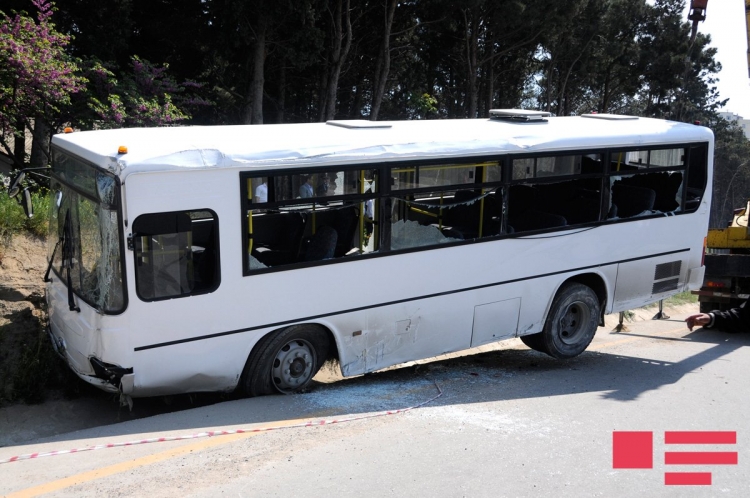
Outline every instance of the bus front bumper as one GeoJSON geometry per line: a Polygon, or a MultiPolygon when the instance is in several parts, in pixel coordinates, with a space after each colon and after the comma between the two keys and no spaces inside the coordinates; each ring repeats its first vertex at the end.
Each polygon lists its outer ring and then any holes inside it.
{"type": "Polygon", "coordinates": [[[71,370],[80,378],[86,382],[102,390],[113,393],[131,394],[133,390],[134,382],[133,368],[126,368],[104,362],[94,356],[88,359],[95,373],[94,375],[83,374],[74,367],[68,359],[65,353],[66,347],[64,339],[56,337],[48,325],[47,331],[55,353],[63,359],[71,370]]]}

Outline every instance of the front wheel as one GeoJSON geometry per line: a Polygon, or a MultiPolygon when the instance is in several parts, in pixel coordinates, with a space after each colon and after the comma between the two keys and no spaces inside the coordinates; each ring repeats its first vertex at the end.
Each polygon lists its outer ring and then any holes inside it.
{"type": "Polygon", "coordinates": [[[329,347],[328,335],[321,327],[313,325],[298,325],[289,327],[262,339],[250,354],[242,376],[241,387],[248,397],[276,393],[290,394],[305,389],[327,358],[329,347]]]}
{"type": "Polygon", "coordinates": [[[575,357],[584,351],[592,341],[598,326],[600,311],[600,305],[596,293],[590,288],[580,283],[570,282],[561,287],[554,299],[542,333],[540,339],[543,351],[553,357],[563,359],[575,357]]]}

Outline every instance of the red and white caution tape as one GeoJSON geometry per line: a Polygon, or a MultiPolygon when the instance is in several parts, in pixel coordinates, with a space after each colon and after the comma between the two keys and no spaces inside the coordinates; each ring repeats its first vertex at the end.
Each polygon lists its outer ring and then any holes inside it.
{"type": "Polygon", "coordinates": [[[59,450],[47,452],[40,452],[10,457],[9,459],[0,460],[0,464],[45,457],[111,448],[131,446],[150,443],[177,441],[236,434],[267,432],[276,430],[307,427],[313,427],[343,423],[402,413],[419,408],[439,398],[444,393],[436,381],[435,386],[438,392],[435,396],[419,404],[401,409],[383,411],[370,414],[339,419],[323,419],[281,426],[276,426],[214,431],[209,431],[186,435],[159,437],[124,442],[110,443],[65,450],[59,450]]]}

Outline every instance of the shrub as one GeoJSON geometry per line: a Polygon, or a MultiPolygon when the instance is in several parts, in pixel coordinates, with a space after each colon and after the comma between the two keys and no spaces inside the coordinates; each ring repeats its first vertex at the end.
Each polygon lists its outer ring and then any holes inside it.
{"type": "Polygon", "coordinates": [[[26,218],[25,226],[33,234],[40,237],[44,237],[48,234],[50,198],[48,189],[40,189],[42,190],[32,193],[32,201],[34,216],[31,218],[26,218]]]}
{"type": "Polygon", "coordinates": [[[20,232],[25,226],[27,218],[22,208],[14,198],[10,198],[5,191],[0,192],[0,244],[7,245],[14,234],[20,232]]]}
{"type": "Polygon", "coordinates": [[[22,207],[18,202],[16,198],[10,198],[5,191],[0,191],[0,246],[7,246],[10,242],[13,236],[25,229],[34,235],[41,237],[45,237],[48,229],[48,214],[50,201],[47,189],[42,188],[32,194],[32,203],[34,210],[34,215],[31,219],[27,217],[22,207]]]}

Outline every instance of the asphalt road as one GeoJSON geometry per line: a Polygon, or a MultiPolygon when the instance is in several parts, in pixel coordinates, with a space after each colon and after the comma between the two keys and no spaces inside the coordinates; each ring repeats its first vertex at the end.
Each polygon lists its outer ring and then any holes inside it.
{"type": "Polygon", "coordinates": [[[103,449],[0,464],[0,494],[7,496],[207,496],[301,496],[308,497],[353,496],[493,496],[750,496],[750,429],[747,379],[750,372],[750,336],[702,330],[688,332],[678,315],[669,321],[646,321],[629,324],[629,332],[613,333],[601,327],[588,351],[574,360],[558,361],[527,349],[517,340],[506,343],[506,349],[424,364],[322,385],[305,394],[236,400],[89,429],[0,448],[0,460],[20,455],[152,438],[195,434],[210,430],[269,429],[264,431],[103,449]],[[640,454],[654,457],[650,469],[613,469],[613,431],[651,432],[654,442],[640,454]],[[666,431],[735,431],[737,444],[666,445],[666,431]],[[738,452],[737,464],[666,465],[666,451],[738,452]],[[665,472],[710,472],[711,485],[665,485],[665,472]],[[423,406],[400,413],[381,415],[382,411],[414,407],[442,394],[423,406]]]}

